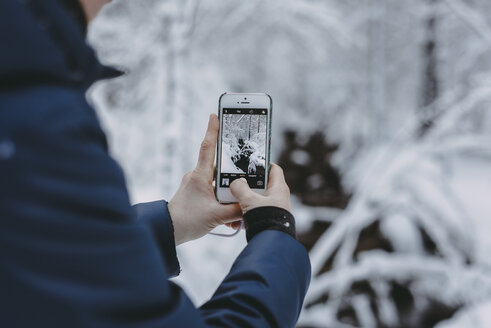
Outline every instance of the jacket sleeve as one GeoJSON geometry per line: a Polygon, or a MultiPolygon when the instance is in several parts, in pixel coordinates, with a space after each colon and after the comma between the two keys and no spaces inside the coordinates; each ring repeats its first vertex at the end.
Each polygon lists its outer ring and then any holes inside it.
{"type": "MultiPolygon", "coordinates": [[[[245,249],[235,262],[230,272],[211,299],[201,307],[202,314],[209,326],[230,327],[242,327],[246,325],[253,327],[288,327],[294,325],[301,309],[310,278],[310,264],[308,256],[303,246],[286,233],[268,230],[260,233],[251,240],[245,249]],[[242,313],[248,313],[252,314],[245,320],[242,313]],[[297,289],[290,291],[287,286],[297,289]],[[287,312],[283,309],[293,309],[287,312]],[[236,288],[242,285],[243,288],[236,288]],[[270,260],[274,257],[275,261],[270,260]]],[[[152,232],[171,274],[178,275],[180,270],[176,254],[172,223],[166,201],[156,201],[134,205],[139,221],[146,224],[152,232]]]]}
{"type": "Polygon", "coordinates": [[[180,287],[167,279],[173,270],[168,252],[175,251],[163,202],[131,208],[122,172],[116,162],[108,155],[103,134],[94,113],[86,101],[82,91],[53,86],[27,88],[0,94],[0,140],[4,148],[0,162],[0,315],[4,327],[207,327],[220,326],[243,327],[294,327],[308,283],[310,274],[307,254],[300,244],[288,235],[275,231],[265,231],[255,236],[236,261],[230,272],[213,297],[200,310],[195,307],[180,287]]]}
{"type": "Polygon", "coordinates": [[[249,243],[234,263],[230,272],[218,288],[212,298],[200,308],[208,325],[220,327],[294,327],[298,318],[310,280],[310,262],[305,248],[296,240],[286,233],[274,230],[266,230],[257,234],[249,243]]]}
{"type": "Polygon", "coordinates": [[[161,200],[157,201],[137,204],[133,206],[137,216],[137,220],[149,229],[159,249],[160,253],[166,264],[171,278],[180,274],[180,268],[177,256],[175,242],[173,225],[166,201],[161,200]]]}

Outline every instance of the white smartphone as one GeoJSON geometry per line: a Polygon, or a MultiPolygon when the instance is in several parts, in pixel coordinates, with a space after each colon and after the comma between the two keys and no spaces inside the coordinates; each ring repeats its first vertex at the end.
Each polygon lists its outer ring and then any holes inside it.
{"type": "Polygon", "coordinates": [[[218,201],[222,203],[232,203],[237,201],[230,191],[230,184],[236,179],[245,178],[253,191],[260,194],[264,194],[268,181],[270,162],[271,125],[272,117],[272,100],[270,96],[264,93],[223,93],[219,99],[219,110],[218,114],[220,125],[217,147],[217,176],[215,184],[215,192],[218,201]]]}

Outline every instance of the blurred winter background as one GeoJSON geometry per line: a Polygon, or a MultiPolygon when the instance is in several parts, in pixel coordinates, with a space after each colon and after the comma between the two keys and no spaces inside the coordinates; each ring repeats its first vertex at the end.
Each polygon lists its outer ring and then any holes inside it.
{"type": "MultiPolygon", "coordinates": [[[[291,188],[300,238],[310,253],[314,275],[298,327],[491,327],[491,158],[491,2],[487,0],[241,0],[115,0],[90,27],[90,40],[105,63],[121,67],[128,73],[119,79],[97,84],[89,93],[108,134],[112,152],[123,166],[133,202],[172,197],[184,173],[194,167],[209,113],[216,112],[218,97],[223,92],[268,92],[274,100],[272,159],[282,165],[291,188]]],[[[177,248],[183,272],[178,280],[197,306],[210,297],[245,244],[244,234],[231,239],[209,236],[177,248]]]]}

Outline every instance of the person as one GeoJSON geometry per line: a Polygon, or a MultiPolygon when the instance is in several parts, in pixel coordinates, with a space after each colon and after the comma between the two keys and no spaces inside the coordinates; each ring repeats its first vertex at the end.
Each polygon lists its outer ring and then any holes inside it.
{"type": "Polygon", "coordinates": [[[290,212],[289,190],[280,168],[272,163],[268,188],[264,197],[253,193],[244,181],[235,180],[230,187],[239,204],[220,204],[215,199],[212,186],[218,127],[218,116],[211,115],[196,168],[185,175],[179,188],[169,203],[163,200],[130,206],[122,170],[108,153],[106,138],[94,111],[84,98],[87,88],[97,80],[118,76],[118,72],[99,63],[85,39],[86,22],[94,17],[107,0],[0,0],[0,326],[8,327],[293,327],[297,321],[310,280],[310,264],[307,252],[295,238],[294,219],[290,212]],[[180,287],[167,279],[181,272],[175,250],[177,245],[203,236],[215,227],[224,223],[235,226],[241,217],[245,219],[247,244],[216,291],[207,302],[197,309],[180,287]]]}

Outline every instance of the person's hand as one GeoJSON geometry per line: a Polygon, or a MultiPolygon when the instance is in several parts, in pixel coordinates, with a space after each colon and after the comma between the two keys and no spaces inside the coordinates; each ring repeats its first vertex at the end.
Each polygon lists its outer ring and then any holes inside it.
{"type": "MultiPolygon", "coordinates": [[[[244,214],[249,211],[255,208],[265,206],[273,206],[282,208],[291,211],[290,198],[290,191],[288,186],[285,181],[283,171],[280,166],[279,166],[271,162],[271,167],[269,175],[269,180],[267,188],[263,196],[252,191],[249,187],[245,179],[237,179],[232,182],[230,186],[230,190],[239,203],[242,211],[244,214]]],[[[236,227],[236,222],[231,226],[236,227]]]]}
{"type": "Polygon", "coordinates": [[[198,162],[196,168],[192,171],[185,174],[179,188],[168,205],[168,208],[173,222],[176,245],[195,239],[202,237],[214,228],[219,225],[239,220],[243,214],[238,204],[220,204],[216,199],[212,184],[214,177],[214,161],[219,125],[218,117],[213,113],[210,117],[207,131],[204,139],[201,145],[198,162]]]}

